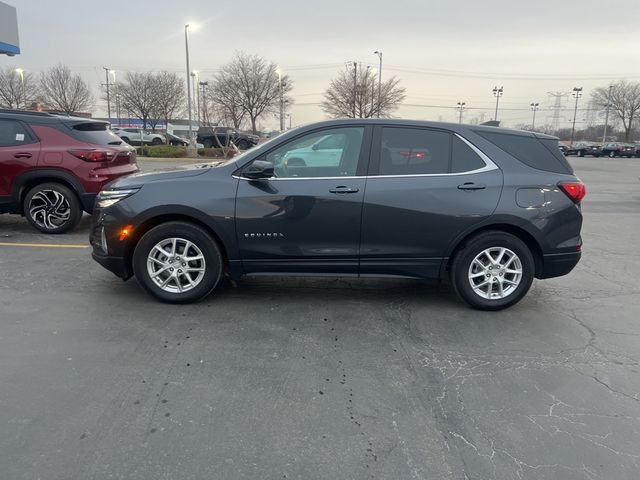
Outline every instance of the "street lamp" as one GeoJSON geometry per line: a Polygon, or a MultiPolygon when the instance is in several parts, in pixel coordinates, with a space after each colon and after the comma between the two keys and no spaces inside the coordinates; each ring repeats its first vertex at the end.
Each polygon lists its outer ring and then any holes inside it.
{"type": "Polygon", "coordinates": [[[377,117],[380,118],[381,102],[381,83],[382,67],[383,55],[382,51],[375,50],[374,54],[378,56],[379,60],[378,79],[378,92],[377,113],[377,117]]]}
{"type": "Polygon", "coordinates": [[[457,108],[459,111],[459,123],[462,123],[462,118],[463,112],[465,108],[466,102],[457,102],[457,108]]]}
{"type": "MultiPolygon", "coordinates": [[[[189,34],[190,24],[185,24],[184,28],[186,60],[186,72],[187,94],[188,111],[189,133],[189,144],[188,148],[191,156],[196,156],[196,144],[193,133],[191,96],[192,94],[190,77],[191,73],[189,51],[189,34]]],[[[191,29],[195,30],[197,27],[192,24],[191,29]]]]}
{"type": "Polygon", "coordinates": [[[502,85],[499,89],[496,85],[493,90],[492,89],[493,94],[496,98],[496,106],[495,111],[494,120],[497,121],[498,110],[499,100],[500,98],[503,94],[503,87],[502,85]]]}
{"type": "Polygon", "coordinates": [[[574,114],[573,119],[571,136],[570,145],[573,144],[574,139],[575,127],[577,113],[578,101],[582,95],[581,91],[582,93],[583,88],[581,87],[575,87],[574,86],[572,95],[574,96],[575,100],[574,114]]]}
{"type": "Polygon", "coordinates": [[[539,103],[531,103],[530,105],[533,112],[532,129],[533,131],[535,128],[535,122],[536,112],[539,108],[539,103]]]}
{"type": "Polygon", "coordinates": [[[200,126],[200,92],[198,87],[199,83],[199,71],[194,69],[191,73],[192,81],[192,89],[196,102],[196,115],[198,123],[198,126],[200,126]]]}
{"type": "Polygon", "coordinates": [[[108,114],[108,121],[110,125],[111,123],[111,114],[110,93],[110,89],[109,74],[111,73],[115,73],[114,71],[107,67],[102,67],[105,71],[106,85],[107,104],[108,114]]]}
{"type": "Polygon", "coordinates": [[[208,85],[208,81],[202,81],[198,83],[202,90],[201,98],[202,108],[202,119],[205,124],[208,125],[208,118],[207,103],[206,88],[209,84],[208,85]]]}
{"type": "MultiPolygon", "coordinates": [[[[26,111],[25,85],[24,87],[24,69],[20,68],[15,68],[15,72],[19,74],[21,78],[21,94],[23,106],[26,111]]],[[[19,108],[19,102],[16,102],[16,108],[19,108]]]]}
{"type": "Polygon", "coordinates": [[[284,114],[284,99],[283,88],[282,75],[282,71],[279,67],[276,71],[278,76],[279,92],[280,93],[279,110],[280,130],[281,132],[285,130],[284,121],[285,123],[284,114]]]}

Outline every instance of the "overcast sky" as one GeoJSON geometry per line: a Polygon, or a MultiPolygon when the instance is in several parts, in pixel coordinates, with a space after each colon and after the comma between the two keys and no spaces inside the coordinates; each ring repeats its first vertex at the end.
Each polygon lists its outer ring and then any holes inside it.
{"type": "MultiPolygon", "coordinates": [[[[486,120],[493,116],[495,102],[491,91],[494,86],[505,86],[499,116],[508,126],[531,122],[530,102],[540,102],[537,123],[551,121],[549,91],[567,92],[577,85],[583,88],[587,100],[592,89],[622,78],[640,81],[640,29],[640,0],[610,0],[604,3],[586,0],[489,1],[463,1],[403,0],[388,1],[306,0],[225,2],[208,0],[141,0],[121,2],[86,0],[3,0],[17,8],[22,54],[12,58],[0,56],[0,66],[9,65],[35,71],[62,62],[83,75],[96,90],[104,78],[103,65],[121,72],[129,70],[166,70],[182,73],[185,69],[183,26],[190,21],[202,27],[191,35],[191,65],[205,78],[214,74],[219,66],[228,61],[236,49],[258,54],[275,62],[294,79],[293,125],[326,118],[318,105],[330,79],[350,60],[377,67],[376,49],[384,51],[383,79],[395,74],[407,90],[405,104],[395,113],[400,117],[450,121],[457,120],[456,102],[463,101],[471,108],[464,113],[467,121],[484,113],[486,120]]],[[[561,126],[569,126],[569,110],[561,116],[561,126]]],[[[273,118],[261,122],[268,129],[278,124],[273,118]]],[[[581,112],[577,122],[586,121],[586,112],[581,112]]],[[[101,105],[96,105],[98,115],[106,109],[101,105]]]]}

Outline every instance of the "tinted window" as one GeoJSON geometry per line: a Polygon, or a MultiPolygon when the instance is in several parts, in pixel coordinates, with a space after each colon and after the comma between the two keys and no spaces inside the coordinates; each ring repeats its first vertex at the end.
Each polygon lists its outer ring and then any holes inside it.
{"type": "Polygon", "coordinates": [[[12,120],[0,120],[0,146],[15,146],[33,143],[35,141],[30,134],[20,122],[12,120]]]}
{"type": "Polygon", "coordinates": [[[360,127],[351,127],[327,130],[302,136],[279,147],[266,155],[266,160],[274,165],[275,176],[280,178],[303,177],[322,177],[355,176],[360,153],[364,129],[360,127]],[[326,142],[336,147],[331,149],[317,148],[320,142],[326,142]]]}
{"type": "Polygon", "coordinates": [[[572,170],[564,157],[559,152],[557,140],[551,140],[547,139],[541,140],[536,137],[481,131],[475,132],[477,133],[520,161],[533,168],[558,173],[572,173],[572,170]]]}
{"type": "Polygon", "coordinates": [[[112,130],[110,130],[107,124],[92,122],[74,125],[72,127],[75,137],[80,140],[89,143],[101,145],[118,145],[123,143],[120,137],[115,134],[112,130]]]}
{"type": "Polygon", "coordinates": [[[452,165],[451,172],[454,173],[467,172],[480,169],[486,166],[484,162],[477,153],[476,153],[464,142],[454,135],[452,146],[452,165]]]}
{"type": "Polygon", "coordinates": [[[449,167],[451,135],[444,132],[423,129],[405,128],[383,128],[380,153],[379,175],[435,174],[442,173],[448,173],[449,167]]]}

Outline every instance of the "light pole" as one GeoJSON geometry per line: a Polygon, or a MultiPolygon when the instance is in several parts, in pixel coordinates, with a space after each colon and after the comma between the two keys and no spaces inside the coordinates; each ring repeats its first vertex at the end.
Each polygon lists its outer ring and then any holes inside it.
{"type": "Polygon", "coordinates": [[[496,104],[495,111],[494,120],[497,121],[498,111],[499,100],[502,95],[503,95],[503,87],[502,85],[499,89],[496,85],[492,91],[495,98],[496,96],[496,104]]]}
{"type": "Polygon", "coordinates": [[[379,58],[378,81],[378,86],[377,117],[380,118],[381,102],[381,80],[382,70],[383,52],[381,51],[375,51],[374,54],[376,54],[379,58]]]}
{"type": "Polygon", "coordinates": [[[372,118],[376,112],[377,110],[376,106],[375,83],[375,79],[377,71],[376,67],[370,70],[371,72],[372,85],[371,92],[372,96],[371,103],[371,109],[370,118],[372,118]]]}
{"type": "Polygon", "coordinates": [[[606,138],[608,126],[609,112],[612,89],[613,89],[614,85],[611,85],[610,84],[608,92],[606,109],[604,129],[602,143],[606,143],[606,138]]]}
{"type": "Polygon", "coordinates": [[[111,116],[110,95],[110,91],[109,74],[112,70],[108,67],[102,67],[105,71],[106,85],[107,104],[108,112],[108,121],[110,125],[111,123],[111,116]]]}
{"type": "Polygon", "coordinates": [[[188,149],[192,157],[196,157],[196,145],[193,133],[191,95],[191,85],[190,76],[191,74],[189,52],[189,38],[188,34],[190,25],[186,23],[184,27],[185,39],[186,65],[187,100],[188,106],[189,137],[189,144],[188,149]]]}
{"type": "Polygon", "coordinates": [[[575,103],[573,120],[572,127],[570,143],[570,145],[572,145],[574,140],[575,126],[577,113],[578,101],[582,94],[581,91],[582,93],[583,88],[581,87],[574,87],[573,90],[573,94],[572,94],[575,98],[575,103]]]}
{"type": "Polygon", "coordinates": [[[536,103],[531,103],[530,105],[533,112],[532,129],[533,131],[535,128],[535,123],[536,111],[537,111],[539,107],[539,103],[535,102],[536,103]]]}
{"type": "Polygon", "coordinates": [[[195,99],[196,107],[196,116],[199,127],[200,125],[200,95],[199,88],[196,86],[199,85],[199,71],[194,69],[191,73],[192,81],[192,91],[195,99]]]}
{"type": "MultiPolygon", "coordinates": [[[[15,72],[19,74],[21,79],[21,95],[22,99],[23,107],[26,111],[27,106],[26,105],[25,91],[24,78],[24,69],[20,68],[15,68],[15,72]]],[[[16,108],[19,108],[19,102],[16,102],[16,108]]]]}
{"type": "Polygon", "coordinates": [[[202,110],[202,119],[205,124],[208,124],[207,98],[206,95],[206,88],[208,85],[208,81],[200,81],[199,84],[201,88],[202,92],[201,96],[202,110]]]}
{"type": "Polygon", "coordinates": [[[283,85],[282,78],[282,71],[278,68],[276,72],[278,76],[278,81],[280,98],[279,103],[279,110],[280,132],[284,131],[285,127],[284,122],[285,122],[284,115],[283,85]]]}
{"type": "Polygon", "coordinates": [[[462,123],[462,117],[466,102],[457,102],[457,108],[459,111],[459,123],[462,123]]]}

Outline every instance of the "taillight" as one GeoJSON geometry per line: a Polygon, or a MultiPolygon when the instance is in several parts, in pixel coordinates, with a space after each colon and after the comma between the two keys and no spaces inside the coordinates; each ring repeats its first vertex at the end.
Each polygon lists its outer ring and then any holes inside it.
{"type": "Polygon", "coordinates": [[[67,152],[82,160],[90,162],[100,162],[111,161],[114,157],[114,152],[106,150],[90,149],[74,149],[67,152]]]}
{"type": "Polygon", "coordinates": [[[580,203],[585,196],[586,192],[585,184],[580,181],[575,182],[562,182],[558,184],[559,188],[573,201],[576,203],[580,203]]]}

